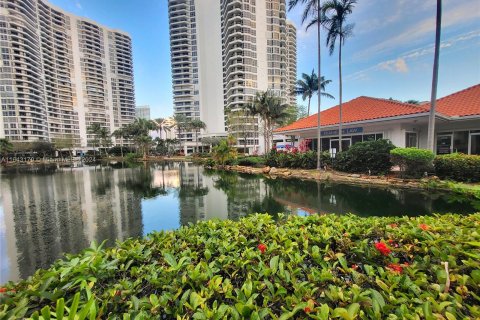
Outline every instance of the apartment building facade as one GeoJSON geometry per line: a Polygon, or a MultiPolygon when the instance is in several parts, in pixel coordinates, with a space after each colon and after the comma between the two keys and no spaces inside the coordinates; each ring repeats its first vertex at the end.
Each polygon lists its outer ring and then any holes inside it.
{"type": "MultiPolygon", "coordinates": [[[[286,103],[294,103],[295,99],[291,97],[290,90],[296,79],[296,30],[292,23],[287,23],[285,0],[169,0],[170,37],[173,81],[174,111],[175,115],[182,115],[189,119],[199,119],[206,123],[206,130],[202,131],[201,137],[214,136],[225,136],[229,133],[236,135],[238,146],[246,146],[246,152],[262,151],[263,139],[258,136],[259,122],[256,117],[248,117],[236,112],[237,121],[229,121],[228,114],[242,109],[244,105],[253,99],[258,91],[271,90],[286,103]]],[[[186,151],[195,144],[194,134],[185,130],[180,133],[180,140],[184,142],[186,151]]]]}
{"type": "Polygon", "coordinates": [[[5,137],[14,142],[51,141],[58,139],[72,139],[77,149],[88,149],[90,138],[87,128],[96,122],[111,132],[135,119],[135,105],[131,37],[122,31],[107,28],[85,18],[75,16],[42,0],[0,0],[0,100],[2,112],[0,119],[0,137],[5,137]]]}

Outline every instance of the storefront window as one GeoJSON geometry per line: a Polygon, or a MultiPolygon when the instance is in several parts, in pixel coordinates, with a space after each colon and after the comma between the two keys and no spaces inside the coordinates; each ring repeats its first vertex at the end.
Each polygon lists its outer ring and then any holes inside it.
{"type": "Polygon", "coordinates": [[[476,155],[480,155],[480,133],[474,133],[476,134],[471,134],[471,146],[470,153],[476,155]]]}
{"type": "Polygon", "coordinates": [[[363,141],[371,141],[376,140],[376,135],[374,134],[366,134],[368,135],[363,135],[363,141]]]}
{"type": "Polygon", "coordinates": [[[406,132],[406,136],[405,147],[409,148],[410,147],[417,147],[417,133],[415,132],[406,132]]]}
{"type": "Polygon", "coordinates": [[[321,145],[322,151],[328,151],[329,149],[330,143],[330,139],[328,138],[323,138],[321,139],[322,143],[322,147],[321,145]]]}
{"type": "Polygon", "coordinates": [[[469,135],[468,131],[459,131],[461,132],[456,132],[454,133],[453,142],[453,151],[456,152],[461,153],[468,154],[468,139],[469,135]]]}
{"type": "Polygon", "coordinates": [[[362,135],[358,135],[356,136],[352,136],[352,145],[358,143],[358,142],[362,142],[362,135]]]}
{"type": "Polygon", "coordinates": [[[437,154],[441,155],[442,154],[447,154],[451,153],[452,149],[452,139],[453,135],[451,134],[440,134],[438,135],[437,136],[437,154]]]}
{"type": "Polygon", "coordinates": [[[384,139],[383,138],[383,133],[378,133],[380,134],[376,134],[376,140],[384,139]]]}

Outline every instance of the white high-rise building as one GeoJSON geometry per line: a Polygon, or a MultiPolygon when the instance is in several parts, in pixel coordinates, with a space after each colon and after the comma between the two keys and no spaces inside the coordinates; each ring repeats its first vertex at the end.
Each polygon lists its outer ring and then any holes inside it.
{"type": "MultiPolygon", "coordinates": [[[[206,130],[203,130],[201,136],[226,136],[228,132],[248,131],[248,134],[238,135],[237,142],[239,147],[246,145],[249,152],[263,148],[261,144],[263,140],[258,137],[258,119],[251,116],[235,123],[241,123],[242,129],[232,127],[228,128],[227,114],[226,110],[237,110],[252,99],[258,91],[272,90],[288,104],[295,101],[290,95],[291,86],[296,80],[296,31],[293,25],[287,24],[285,0],[169,0],[170,37],[173,81],[174,113],[192,119],[199,119],[206,123],[206,130]]],[[[194,133],[180,130],[180,138],[188,147],[194,145],[194,133]]]]}
{"type": "Polygon", "coordinates": [[[91,137],[87,133],[88,126],[97,123],[111,132],[135,119],[135,107],[131,40],[129,35],[121,31],[107,28],[85,18],[75,16],[42,0],[0,0],[0,102],[2,110],[0,118],[0,137],[5,137],[14,142],[43,140],[50,141],[61,138],[73,139],[77,148],[86,148],[91,137]]]}

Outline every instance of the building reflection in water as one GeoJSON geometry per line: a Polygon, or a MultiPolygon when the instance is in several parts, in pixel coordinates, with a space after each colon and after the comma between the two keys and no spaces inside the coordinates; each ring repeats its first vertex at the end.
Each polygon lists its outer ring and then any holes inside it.
{"type": "Polygon", "coordinates": [[[61,172],[44,174],[18,173],[14,175],[2,175],[1,192],[5,231],[3,242],[6,242],[6,252],[1,254],[2,259],[8,256],[8,267],[3,266],[0,282],[28,277],[38,268],[47,267],[64,253],[76,253],[89,246],[92,241],[101,242],[107,238],[110,245],[117,239],[122,240],[128,237],[142,236],[141,196],[121,187],[122,184],[135,177],[135,170],[114,170],[110,168],[97,168],[87,167],[69,169],[61,172]]]}

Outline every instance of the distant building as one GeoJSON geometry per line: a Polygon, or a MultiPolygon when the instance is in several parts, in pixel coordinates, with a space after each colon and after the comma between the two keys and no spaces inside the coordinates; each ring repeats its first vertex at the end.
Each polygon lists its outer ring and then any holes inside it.
{"type": "Polygon", "coordinates": [[[151,120],[150,111],[150,106],[138,106],[135,108],[135,112],[136,118],[146,119],[147,120],[151,120]]]}
{"type": "Polygon", "coordinates": [[[104,27],[94,21],[73,15],[42,0],[0,0],[0,103],[2,110],[0,116],[0,138],[7,138],[14,142],[43,140],[50,141],[59,138],[68,138],[73,140],[77,148],[86,148],[93,137],[88,134],[87,128],[93,124],[98,124],[111,132],[133,121],[135,116],[135,105],[131,38],[125,32],[104,27]]]}
{"type": "MultiPolygon", "coordinates": [[[[237,141],[239,148],[245,145],[250,153],[259,148],[263,150],[263,138],[258,137],[259,118],[245,117],[236,123],[242,123],[241,128],[229,127],[225,110],[237,111],[260,91],[271,90],[286,103],[293,103],[296,99],[290,95],[291,87],[296,81],[296,28],[286,21],[286,0],[233,1],[225,0],[169,0],[170,41],[173,89],[174,115],[183,115],[189,119],[201,119],[206,125],[206,130],[202,130],[201,137],[225,136],[229,133],[239,137],[237,141]],[[244,129],[248,126],[248,134],[237,134],[244,129]]],[[[189,152],[193,150],[195,135],[190,130],[181,130],[179,137],[189,152]]]]}
{"type": "MultiPolygon", "coordinates": [[[[393,100],[381,99],[362,96],[343,104],[342,111],[343,126],[342,131],[342,148],[345,149],[358,142],[381,139],[389,139],[396,147],[408,147],[427,148],[428,122],[430,103],[416,105],[393,100]]],[[[436,109],[435,134],[435,150],[437,154],[447,154],[455,152],[467,154],[480,154],[480,83],[437,100],[436,109]]],[[[334,107],[321,111],[321,148],[336,153],[339,149],[339,106],[334,107]]],[[[281,128],[277,129],[275,133],[290,136],[295,136],[299,142],[306,139],[311,140],[311,146],[315,151],[317,147],[317,113],[281,128]]]]}

